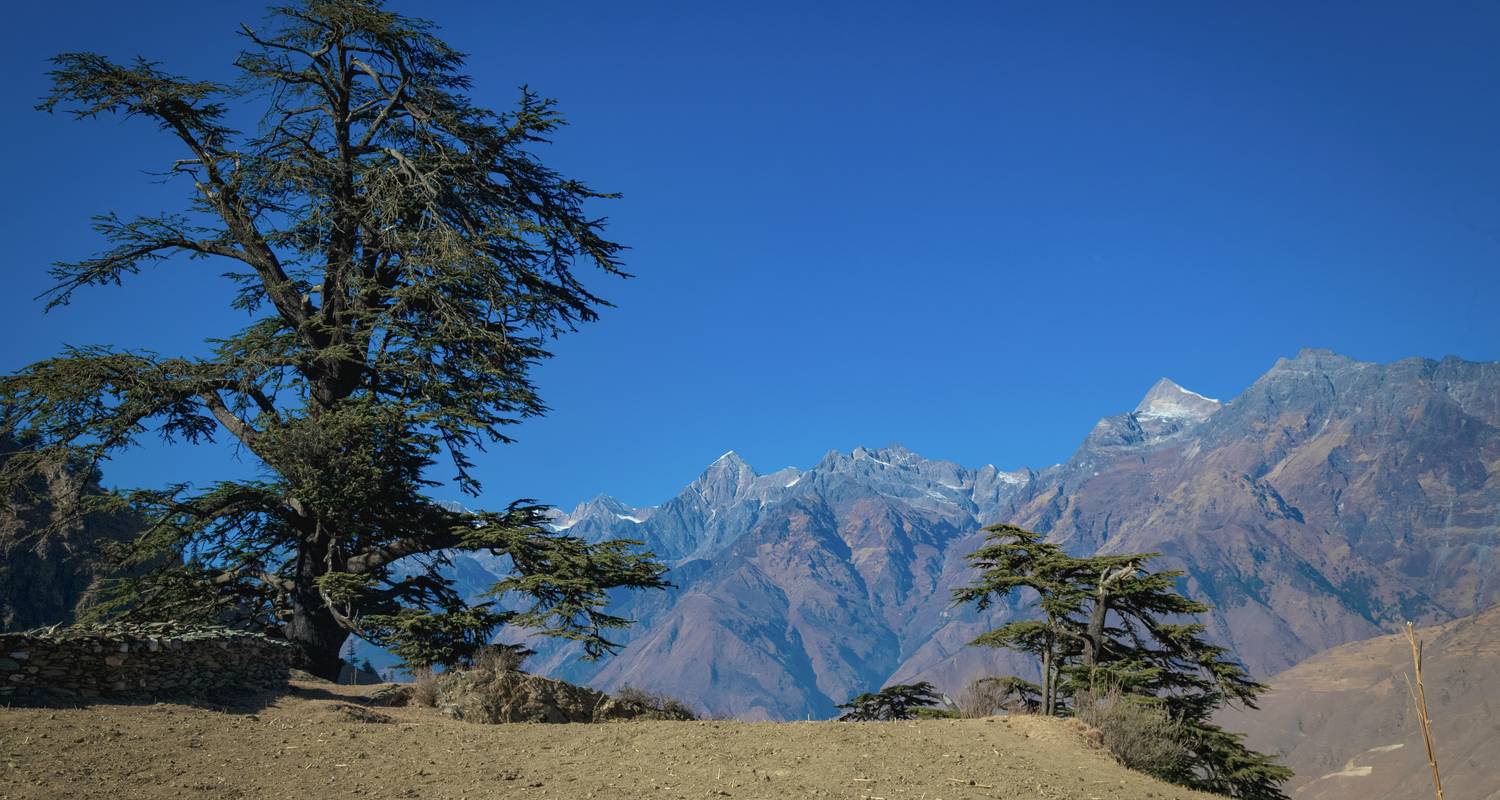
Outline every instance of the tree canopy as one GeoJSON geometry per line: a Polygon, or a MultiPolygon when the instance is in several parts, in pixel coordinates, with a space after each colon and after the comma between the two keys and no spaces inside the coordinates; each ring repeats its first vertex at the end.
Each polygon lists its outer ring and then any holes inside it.
{"type": "Polygon", "coordinates": [[[915,715],[915,709],[934,706],[940,702],[940,698],[931,682],[922,681],[915,684],[899,684],[886,687],[877,692],[863,693],[836,707],[847,711],[837,719],[843,721],[888,721],[912,719],[915,715]]]}
{"type": "Polygon", "coordinates": [[[1186,756],[1161,777],[1202,790],[1255,800],[1277,800],[1285,797],[1279,788],[1292,774],[1269,757],[1246,748],[1240,735],[1225,731],[1210,720],[1215,709],[1233,702],[1251,708],[1266,687],[1252,679],[1227,649],[1209,642],[1195,617],[1210,608],[1181,594],[1175,585],[1182,572],[1147,570],[1154,553],[1074,557],[1037,533],[1003,524],[989,527],[985,543],[968,558],[979,574],[973,583],[954,591],[954,601],[988,609],[995,601],[1020,593],[1033,598],[1041,619],[1015,619],[977,637],[971,644],[1016,650],[1037,657],[1041,674],[1038,705],[1044,714],[1069,715],[1071,698],[1110,691],[1148,699],[1166,711],[1181,733],[1186,756]]]}
{"type": "Polygon", "coordinates": [[[609,196],[549,168],[534,152],[564,123],[551,101],[523,88],[516,107],[500,114],[471,103],[463,56],[438,38],[431,23],[391,13],[375,0],[306,0],[272,10],[268,29],[241,28],[247,46],[234,62],[240,77],[232,86],[178,76],[149,60],[120,63],[94,53],[64,53],[53,59],[52,89],[38,107],[84,118],[117,115],[153,123],[183,151],[165,171],[189,192],[180,210],[131,219],[105,212],[95,223],[109,247],[95,256],[54,265],[48,309],[64,306],[81,290],[122,283],[148,267],[199,269],[194,261],[216,261],[235,290],[233,309],[249,323],[210,341],[206,356],[177,356],[103,346],[74,347],[0,379],[1,432],[22,430],[36,446],[6,461],[3,480],[14,485],[64,452],[96,464],[150,434],[187,445],[229,437],[262,468],[257,479],[141,488],[89,500],[131,507],[148,521],[144,532],[118,556],[127,563],[169,565],[115,587],[116,613],[225,620],[276,631],[301,646],[309,669],[326,677],[337,675],[339,647],[349,633],[395,648],[415,664],[464,660],[506,623],[578,640],[591,657],[613,648],[608,631],[629,622],[604,611],[610,589],[663,587],[664,566],[626,540],[592,544],[546,530],[540,505],[520,499],[499,510],[464,513],[429,497],[440,462],[449,465],[456,487],[478,496],[473,459],[489,445],[507,442],[505,427],[546,410],[530,375],[552,339],[596,318],[606,302],[583,285],[581,267],[623,277],[620,250],[584,205],[609,196]],[[453,551],[489,552],[510,569],[488,602],[470,605],[441,574],[453,551]],[[258,111],[259,123],[249,133],[230,128],[231,111],[258,111]]]}

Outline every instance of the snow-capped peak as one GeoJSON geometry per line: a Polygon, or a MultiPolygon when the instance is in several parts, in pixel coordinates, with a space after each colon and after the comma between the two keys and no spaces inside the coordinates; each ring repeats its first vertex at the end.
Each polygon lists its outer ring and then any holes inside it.
{"type": "Polygon", "coordinates": [[[1201,421],[1216,412],[1222,405],[1219,401],[1186,389],[1166,378],[1161,378],[1151,389],[1133,412],[1139,417],[1152,418],[1183,419],[1201,421]]]}
{"type": "Polygon", "coordinates": [[[654,507],[634,508],[611,496],[602,494],[590,500],[578,505],[570,513],[554,508],[549,512],[550,526],[553,531],[561,531],[569,529],[587,519],[606,521],[613,519],[627,520],[638,524],[643,522],[655,511],[654,507]]]}

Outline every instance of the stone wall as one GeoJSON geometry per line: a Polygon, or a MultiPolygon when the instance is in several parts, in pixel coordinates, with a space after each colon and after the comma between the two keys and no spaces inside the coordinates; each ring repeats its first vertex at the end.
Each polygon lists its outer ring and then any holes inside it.
{"type": "Polygon", "coordinates": [[[225,628],[180,626],[169,624],[82,626],[0,634],[0,703],[49,699],[199,695],[215,690],[267,688],[285,684],[295,649],[290,644],[256,634],[225,628]]]}

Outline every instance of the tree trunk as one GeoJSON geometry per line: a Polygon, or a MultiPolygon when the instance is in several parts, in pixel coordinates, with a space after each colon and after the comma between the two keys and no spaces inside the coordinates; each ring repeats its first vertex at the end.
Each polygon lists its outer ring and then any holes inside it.
{"type": "Polygon", "coordinates": [[[1094,668],[1102,661],[1102,650],[1106,620],[1109,608],[1107,590],[1106,586],[1100,585],[1094,604],[1091,610],[1085,638],[1082,662],[1085,667],[1094,668]]]}
{"type": "Polygon", "coordinates": [[[315,537],[312,542],[305,542],[300,548],[294,589],[291,594],[292,614],[285,628],[285,636],[301,650],[299,658],[301,668],[319,677],[336,682],[341,672],[340,650],[348,634],[328,607],[316,584],[328,545],[327,540],[315,537]]]}
{"type": "Polygon", "coordinates": [[[322,605],[321,598],[314,591],[312,601],[299,597],[294,600],[293,613],[284,630],[288,640],[299,648],[298,666],[318,677],[337,682],[341,671],[340,649],[348,634],[329,611],[322,605]]]}
{"type": "Polygon", "coordinates": [[[1043,652],[1042,669],[1043,673],[1042,680],[1042,700],[1043,714],[1047,716],[1053,715],[1054,709],[1052,690],[1052,668],[1051,664],[1052,656],[1050,650],[1043,652]]]}
{"type": "Polygon", "coordinates": [[[1049,630],[1042,657],[1042,702],[1044,715],[1051,716],[1055,714],[1055,701],[1053,675],[1053,659],[1055,644],[1049,630]]]}
{"type": "Polygon", "coordinates": [[[1104,661],[1105,628],[1110,607],[1113,587],[1121,581],[1134,575],[1139,565],[1133,562],[1116,569],[1112,574],[1107,571],[1101,573],[1085,636],[1084,650],[1082,660],[1084,666],[1090,668],[1091,689],[1093,680],[1093,669],[1104,661]]]}

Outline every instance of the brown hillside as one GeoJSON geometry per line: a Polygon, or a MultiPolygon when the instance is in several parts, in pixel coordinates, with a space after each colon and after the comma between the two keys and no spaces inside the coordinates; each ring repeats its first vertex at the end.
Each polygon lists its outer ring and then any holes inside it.
{"type": "MultiPolygon", "coordinates": [[[[1404,636],[1390,635],[1339,646],[1313,657],[1269,680],[1273,687],[1256,712],[1231,714],[1223,721],[1231,728],[1248,732],[1251,746],[1280,755],[1298,775],[1290,785],[1295,797],[1310,800],[1424,800],[1432,795],[1424,748],[1403,673],[1410,672],[1410,654],[1404,636]]],[[[1499,608],[1419,631],[1425,641],[1424,676],[1446,797],[1468,800],[1500,799],[1500,636],[1499,608]]]]}
{"type": "Polygon", "coordinates": [[[858,798],[974,800],[981,798],[1050,798],[1054,800],[1193,800],[1210,797],[1163,784],[1119,766],[1059,721],[1035,718],[873,723],[624,722],[587,725],[482,725],[455,721],[427,708],[365,708],[361,702],[374,688],[300,683],[294,692],[260,708],[226,712],[180,705],[101,705],[79,709],[0,709],[0,799],[65,800],[72,798],[421,798],[431,800],[450,798],[858,798]]]}

